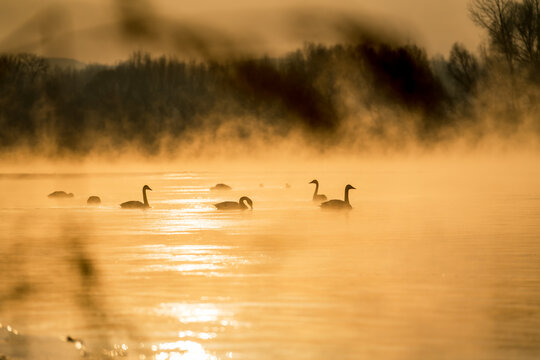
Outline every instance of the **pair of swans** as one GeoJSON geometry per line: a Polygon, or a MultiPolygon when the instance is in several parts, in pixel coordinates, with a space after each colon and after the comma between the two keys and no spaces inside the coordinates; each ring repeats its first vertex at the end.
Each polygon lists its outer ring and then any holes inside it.
{"type": "Polygon", "coordinates": [[[326,195],[322,194],[318,194],[319,184],[318,180],[314,180],[310,182],[316,185],[315,191],[313,195],[312,201],[317,202],[323,202],[319,205],[322,209],[335,210],[348,210],[352,209],[349,200],[349,190],[355,189],[351,184],[346,185],[345,190],[344,200],[333,199],[333,200],[326,201],[327,199],[326,195]]]}
{"type": "MultiPolygon", "coordinates": [[[[239,200],[238,202],[230,201],[221,202],[214,205],[218,210],[245,210],[249,207],[244,203],[247,203],[252,210],[253,208],[253,204],[252,200],[247,197],[243,196],[239,200]]],[[[121,208],[128,209],[145,209],[150,208],[147,197],[146,192],[148,190],[153,191],[148,185],[144,185],[142,189],[143,195],[143,202],[137,201],[130,201],[120,204],[121,208]]]]}

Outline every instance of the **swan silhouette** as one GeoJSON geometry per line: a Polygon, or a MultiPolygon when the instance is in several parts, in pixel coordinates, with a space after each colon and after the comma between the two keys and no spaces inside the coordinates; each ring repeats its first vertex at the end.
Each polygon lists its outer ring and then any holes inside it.
{"type": "Polygon", "coordinates": [[[344,200],[339,200],[335,199],[324,202],[320,205],[322,209],[335,210],[349,210],[353,208],[350,204],[349,199],[349,190],[354,189],[356,188],[349,184],[345,186],[345,193],[344,200]]]}
{"type": "Polygon", "coordinates": [[[67,193],[64,191],[54,191],[47,196],[50,198],[71,198],[75,195],[72,193],[67,193]]]}
{"type": "Polygon", "coordinates": [[[100,197],[96,196],[90,196],[87,200],[87,205],[97,205],[101,204],[101,200],[100,197]]]}
{"type": "Polygon", "coordinates": [[[143,209],[150,208],[147,198],[146,191],[147,190],[153,191],[152,190],[148,185],[144,185],[142,189],[143,195],[143,201],[145,202],[135,201],[130,201],[120,204],[121,208],[128,209],[143,209]]]}
{"type": "Polygon", "coordinates": [[[253,209],[253,203],[251,199],[245,196],[244,196],[240,198],[238,202],[231,201],[227,201],[215,204],[213,205],[219,210],[244,210],[248,209],[248,207],[244,202],[244,201],[248,203],[251,208],[252,211],[253,209]]]}
{"type": "Polygon", "coordinates": [[[228,185],[221,183],[219,183],[209,189],[212,190],[231,190],[232,188],[228,185]]]}
{"type": "Polygon", "coordinates": [[[327,199],[326,195],[322,194],[318,194],[319,184],[318,180],[313,180],[309,183],[311,184],[315,184],[316,186],[313,196],[312,201],[316,202],[320,202],[328,200],[327,199]]]}

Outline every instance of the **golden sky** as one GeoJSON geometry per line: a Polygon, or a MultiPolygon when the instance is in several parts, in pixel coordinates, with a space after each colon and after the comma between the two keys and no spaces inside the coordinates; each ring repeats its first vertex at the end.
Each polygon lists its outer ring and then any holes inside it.
{"type": "Polygon", "coordinates": [[[245,46],[250,52],[263,53],[283,52],[302,46],[303,40],[333,42],[336,38],[327,36],[328,28],[318,24],[319,14],[333,14],[337,27],[343,15],[350,16],[360,23],[368,23],[392,36],[397,35],[403,40],[420,44],[426,48],[430,54],[447,54],[452,44],[457,41],[463,43],[471,50],[476,50],[482,35],[467,16],[467,0],[442,1],[424,0],[401,1],[397,0],[334,0],[298,1],[294,2],[283,0],[261,3],[246,0],[230,1],[204,0],[179,1],[175,0],[115,0],[71,1],[9,0],[0,2],[0,52],[33,52],[52,57],[71,57],[87,62],[114,62],[124,58],[134,50],[148,50],[156,53],[193,55],[188,46],[177,46],[185,43],[186,37],[195,34],[195,41],[214,39],[212,46],[239,48],[245,46]],[[118,25],[125,8],[150,16],[152,40],[139,38],[125,42],[118,25]],[[311,14],[307,23],[295,23],[295,30],[291,32],[289,19],[286,14],[304,12],[311,14]],[[175,46],[171,49],[171,37],[175,46]]]}

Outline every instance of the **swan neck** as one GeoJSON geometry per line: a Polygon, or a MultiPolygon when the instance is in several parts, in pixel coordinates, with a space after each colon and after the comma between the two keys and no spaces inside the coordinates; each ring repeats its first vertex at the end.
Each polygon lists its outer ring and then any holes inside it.
{"type": "Polygon", "coordinates": [[[315,190],[313,196],[314,199],[316,197],[318,193],[319,183],[317,182],[314,184],[316,185],[315,190]]]}
{"type": "Polygon", "coordinates": [[[246,197],[242,197],[239,201],[240,206],[246,208],[250,208],[251,206],[248,201],[248,198],[246,197]]]}
{"type": "Polygon", "coordinates": [[[347,188],[346,187],[345,192],[344,201],[347,203],[349,203],[349,190],[351,189],[347,188]]]}
{"type": "Polygon", "coordinates": [[[144,205],[148,207],[149,205],[147,198],[146,192],[146,188],[144,188],[143,191],[143,199],[144,205]]]}

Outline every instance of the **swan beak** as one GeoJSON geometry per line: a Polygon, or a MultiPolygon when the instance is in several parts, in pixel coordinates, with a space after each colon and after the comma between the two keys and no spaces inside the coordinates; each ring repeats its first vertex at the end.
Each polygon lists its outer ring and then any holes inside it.
{"type": "Polygon", "coordinates": [[[148,186],[148,190],[152,191],[153,190],[149,187],[148,186]]]}
{"type": "Polygon", "coordinates": [[[350,189],[357,189],[355,187],[351,186],[350,189]]]}
{"type": "Polygon", "coordinates": [[[309,184],[314,183],[315,183],[315,180],[314,180],[310,182],[309,183],[309,184]]]}

